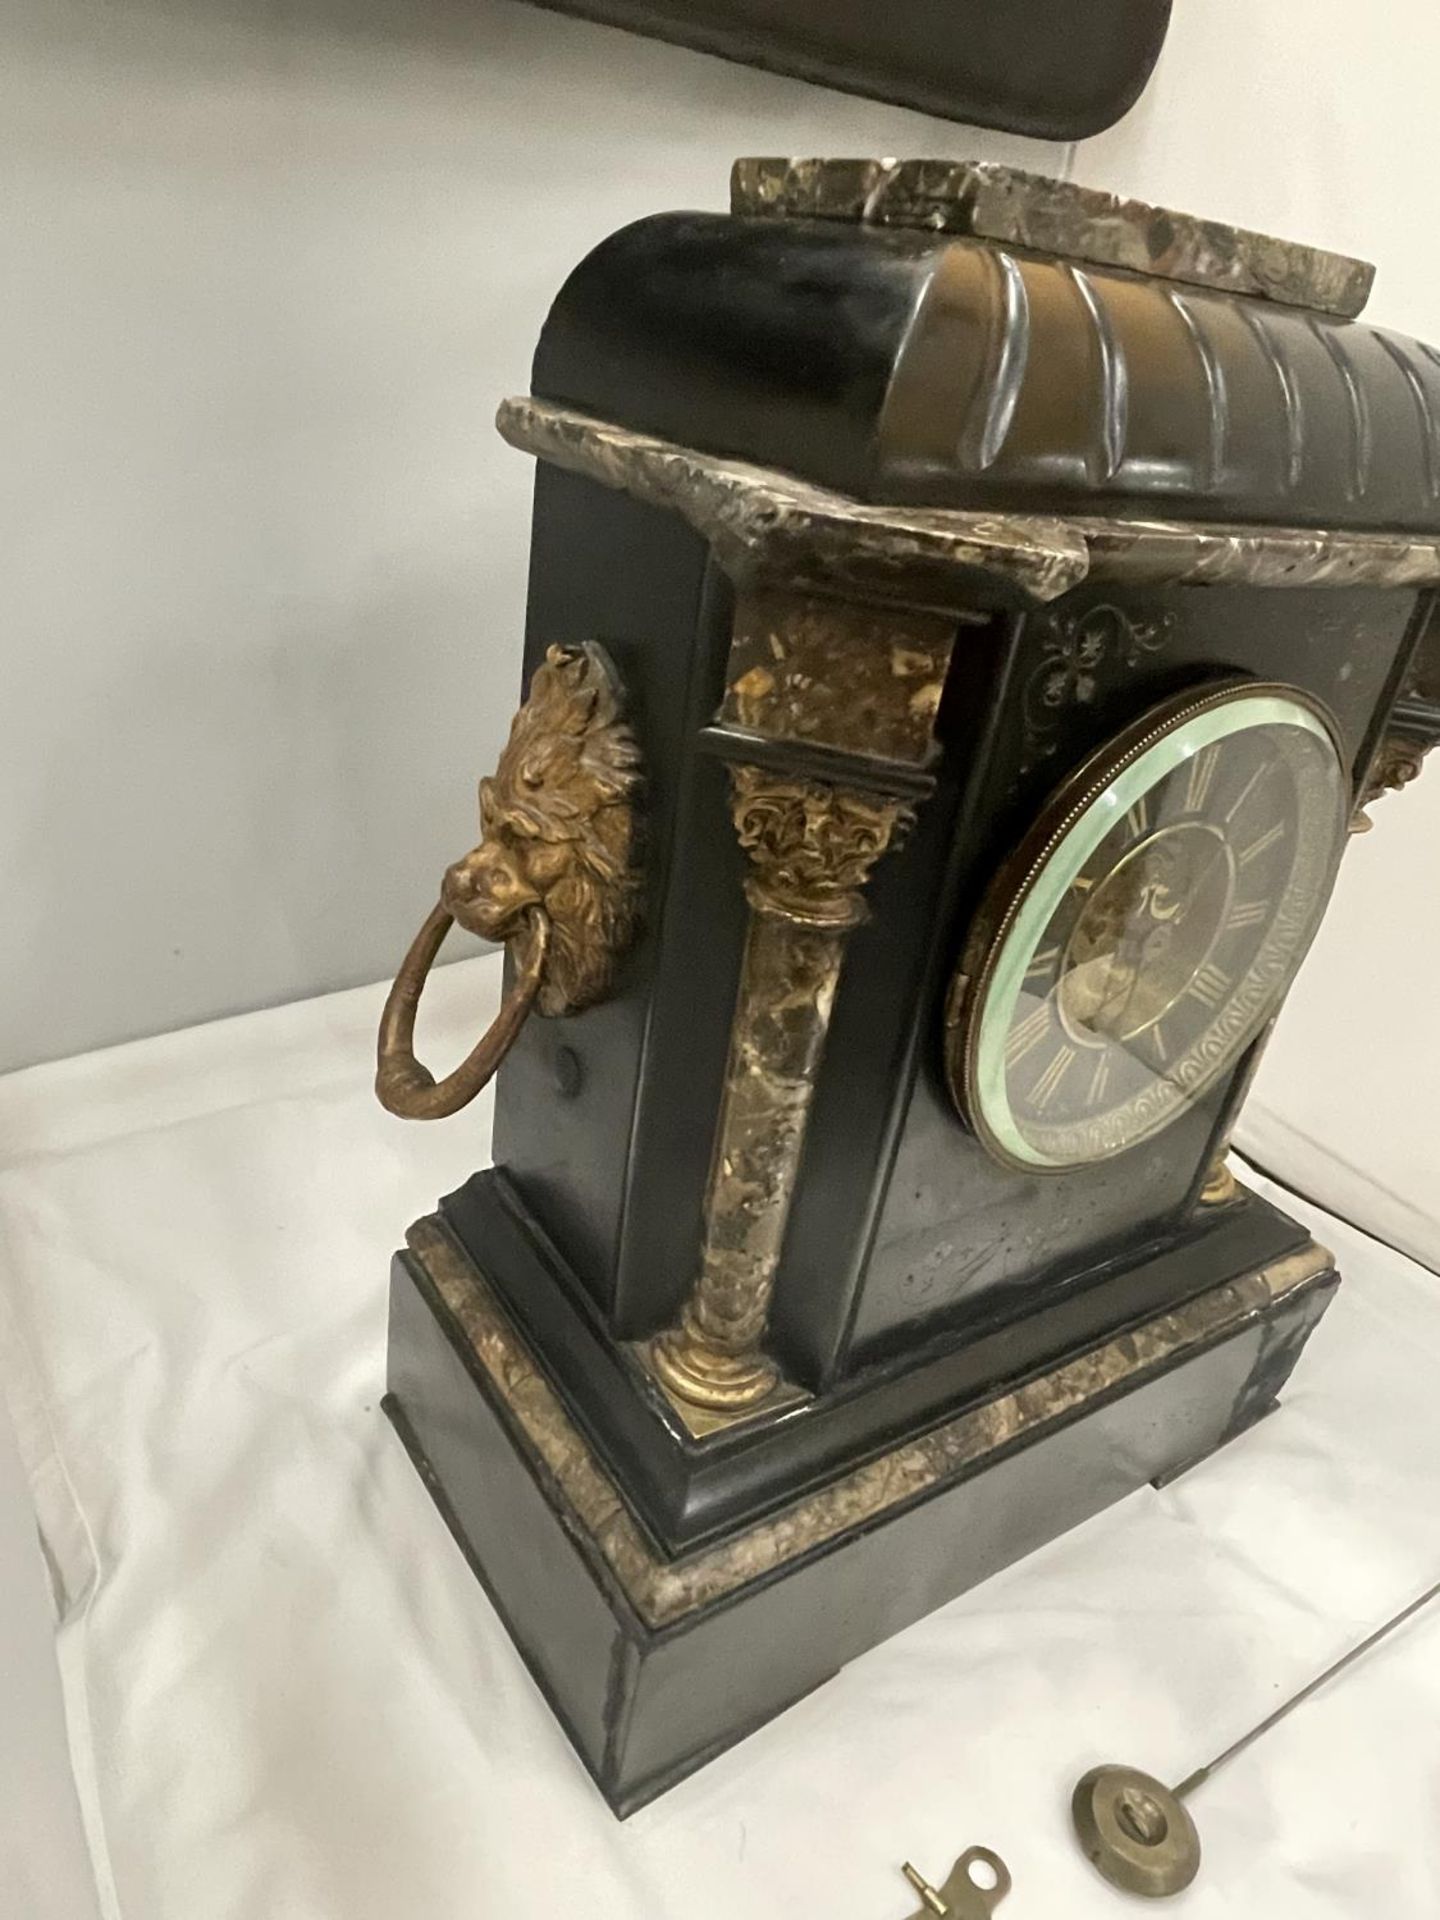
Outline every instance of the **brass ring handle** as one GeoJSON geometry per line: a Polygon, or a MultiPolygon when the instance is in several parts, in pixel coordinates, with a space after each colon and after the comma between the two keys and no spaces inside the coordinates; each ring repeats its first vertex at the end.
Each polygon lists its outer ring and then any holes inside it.
{"type": "Polygon", "coordinates": [[[380,1024],[377,1051],[376,1093],[382,1105],[396,1116],[412,1119],[444,1118],[455,1113],[472,1101],[491,1079],[523,1027],[542,982],[550,939],[550,919],[541,907],[528,912],[517,937],[515,977],[492,1024],[460,1065],[439,1081],[415,1057],[413,1049],[415,1020],[422,991],[454,916],[441,904],[437,904],[412,942],[387,997],[380,1024]]]}
{"type": "Polygon", "coordinates": [[[452,1115],[473,1100],[497,1071],[533,1008],[541,1017],[561,1017],[595,1005],[610,996],[616,967],[634,936],[642,878],[637,798],[642,782],[638,744],[623,717],[623,687],[603,648],[590,642],[579,647],[550,647],[536,669],[494,773],[480,782],[481,840],[446,871],[438,902],[412,943],[385,1003],[378,1038],[376,1092],[382,1105],[401,1118],[430,1119],[452,1115]],[[414,1027],[421,993],[453,920],[474,932],[510,943],[514,975],[495,1021],[463,1062],[439,1082],[413,1055],[414,1027]]]}

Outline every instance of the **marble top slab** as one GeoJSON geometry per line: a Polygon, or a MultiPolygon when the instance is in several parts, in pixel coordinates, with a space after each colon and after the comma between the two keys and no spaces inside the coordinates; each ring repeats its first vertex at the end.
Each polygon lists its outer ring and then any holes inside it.
{"type": "Polygon", "coordinates": [[[950,233],[1350,318],[1364,310],[1374,278],[1374,266],[1358,259],[995,163],[973,161],[748,157],[734,163],[730,210],[739,215],[821,219],[950,233]]]}

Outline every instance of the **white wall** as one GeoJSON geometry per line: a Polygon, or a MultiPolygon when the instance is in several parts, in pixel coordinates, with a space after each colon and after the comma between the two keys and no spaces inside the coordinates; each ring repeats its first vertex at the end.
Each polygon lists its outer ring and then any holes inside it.
{"type": "Polygon", "coordinates": [[[392,972],[447,863],[474,839],[474,778],[494,761],[517,691],[532,466],[492,433],[495,402],[527,387],[530,356],[547,304],[570,266],[604,233],[656,207],[725,204],[730,159],[743,150],[979,150],[1054,167],[1059,149],[961,130],[498,0],[160,0],[0,0],[0,382],[7,556],[0,578],[5,684],[0,720],[0,866],[7,898],[0,943],[0,1069],[392,972]]]}

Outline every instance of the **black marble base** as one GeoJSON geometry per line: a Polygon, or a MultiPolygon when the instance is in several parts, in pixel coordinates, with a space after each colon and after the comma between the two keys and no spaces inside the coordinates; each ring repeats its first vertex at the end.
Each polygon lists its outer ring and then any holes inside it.
{"type": "Polygon", "coordinates": [[[695,1436],[639,1361],[635,1346],[610,1339],[587,1291],[502,1170],[490,1167],[440,1202],[440,1217],[494,1289],[528,1346],[540,1356],[569,1412],[625,1494],[643,1529],[676,1558],[761,1518],[953,1409],[1105,1339],[1119,1329],[1174,1309],[1202,1291],[1276,1261],[1306,1243],[1305,1230],[1267,1201],[1245,1192],[1225,1207],[1199,1209],[1162,1245],[1136,1244],[1025,1292],[1005,1313],[946,1319],[896,1351],[814,1395],[799,1418],[761,1420],[695,1436]]]}
{"type": "Polygon", "coordinates": [[[420,1222],[392,1277],[388,1411],[438,1505],[580,1756],[616,1814],[627,1815],[811,1690],[863,1651],[1128,1493],[1199,1460],[1269,1411],[1338,1282],[1328,1257],[1312,1244],[1015,1384],[960,1403],[895,1441],[889,1452],[800,1497],[784,1511],[671,1558],[644,1529],[473,1260],[441,1219],[420,1222]]]}

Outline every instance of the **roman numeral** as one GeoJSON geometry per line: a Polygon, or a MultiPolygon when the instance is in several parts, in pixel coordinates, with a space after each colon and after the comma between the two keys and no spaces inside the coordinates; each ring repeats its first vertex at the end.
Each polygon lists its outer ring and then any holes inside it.
{"type": "Polygon", "coordinates": [[[1158,1061],[1162,1066],[1169,1060],[1169,1046],[1161,1022],[1157,1020],[1147,1031],[1158,1061]]]}
{"type": "Polygon", "coordinates": [[[1149,818],[1148,795],[1142,794],[1126,814],[1126,825],[1130,830],[1132,838],[1138,839],[1149,830],[1149,818]]]}
{"type": "Polygon", "coordinates": [[[1284,836],[1286,829],[1284,821],[1277,821],[1268,830],[1237,855],[1237,864],[1241,869],[1264,853],[1284,836]]]}
{"type": "Polygon", "coordinates": [[[1233,821],[1235,816],[1269,768],[1263,764],[1256,769],[1226,813],[1225,818],[1227,824],[1233,821]]]}
{"type": "Polygon", "coordinates": [[[1063,1043],[1030,1090],[1030,1100],[1038,1111],[1044,1112],[1058,1089],[1066,1073],[1076,1057],[1076,1048],[1063,1043]]]}
{"type": "Polygon", "coordinates": [[[1111,1059],[1108,1051],[1102,1052],[1093,1072],[1088,1091],[1087,1102],[1091,1108],[1098,1106],[1104,1098],[1111,1067],[1111,1059]]]}
{"type": "Polygon", "coordinates": [[[1220,746],[1212,743],[1191,759],[1184,804],[1187,811],[1200,811],[1204,806],[1215,775],[1220,756],[1220,746]]]}
{"type": "Polygon", "coordinates": [[[1218,966],[1208,962],[1198,970],[1186,988],[1186,992],[1212,1011],[1218,1010],[1231,985],[1231,976],[1218,966]]]}
{"type": "Polygon", "coordinates": [[[1026,970],[1024,978],[1028,980],[1046,978],[1053,974],[1058,964],[1061,950],[1057,944],[1036,952],[1026,970]]]}
{"type": "Polygon", "coordinates": [[[1224,924],[1225,931],[1232,931],[1263,923],[1269,914],[1271,904],[1268,898],[1253,902],[1237,903],[1231,907],[1224,924]]]}
{"type": "Polygon", "coordinates": [[[1047,999],[1010,1031],[1005,1044],[1005,1058],[1007,1065],[1014,1066],[1044,1038],[1050,1024],[1051,1008],[1047,999]]]}

